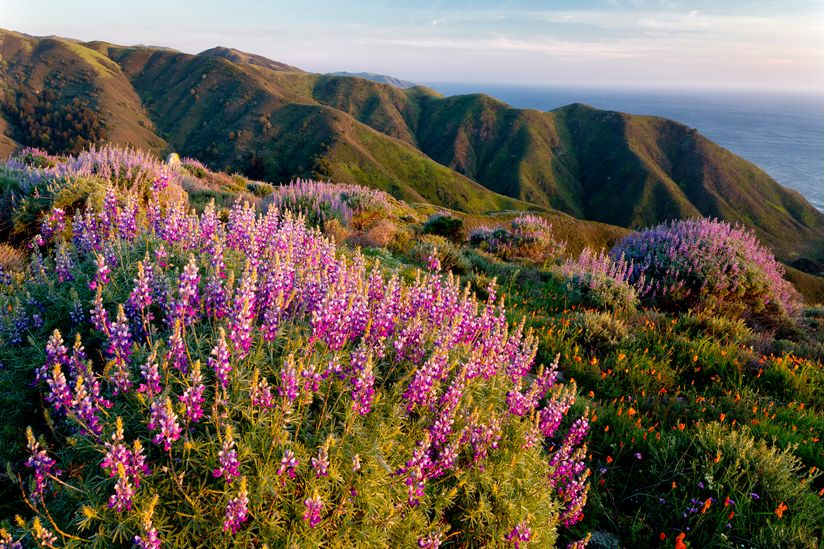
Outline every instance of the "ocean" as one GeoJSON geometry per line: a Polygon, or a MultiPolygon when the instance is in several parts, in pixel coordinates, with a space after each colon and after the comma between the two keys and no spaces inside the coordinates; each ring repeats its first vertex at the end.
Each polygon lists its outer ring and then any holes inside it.
{"type": "Polygon", "coordinates": [[[686,124],[732,152],[754,163],[781,184],[799,191],[819,210],[823,211],[823,188],[825,169],[823,150],[823,95],[815,93],[711,91],[680,91],[584,88],[460,83],[431,83],[427,85],[445,95],[485,93],[516,107],[547,111],[575,102],[585,103],[597,108],[637,114],[662,116],[686,124]]]}

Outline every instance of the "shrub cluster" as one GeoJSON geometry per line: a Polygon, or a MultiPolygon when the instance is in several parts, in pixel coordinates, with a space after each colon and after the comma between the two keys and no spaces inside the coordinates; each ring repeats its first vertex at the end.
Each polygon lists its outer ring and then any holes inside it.
{"type": "Polygon", "coordinates": [[[556,259],[564,252],[565,244],[556,240],[553,236],[552,227],[544,218],[530,214],[524,214],[513,219],[509,227],[500,227],[496,228],[484,227],[477,228],[470,233],[469,238],[470,244],[506,259],[525,259],[535,262],[543,262],[556,259]]]}
{"type": "Polygon", "coordinates": [[[639,303],[637,288],[644,285],[644,278],[640,277],[634,284],[630,283],[633,266],[621,257],[616,260],[604,252],[597,253],[586,247],[576,260],[567,261],[561,268],[561,273],[564,280],[566,296],[571,304],[605,310],[634,310],[639,303]]]}
{"type": "Polygon", "coordinates": [[[649,281],[641,292],[642,300],[668,310],[713,310],[735,316],[743,314],[758,322],[773,321],[796,313],[799,307],[798,295],[790,283],[783,278],[783,269],[769,250],[760,243],[750,230],[709,218],[669,222],[627,236],[610,251],[614,258],[623,258],[632,264],[630,280],[634,284],[642,280],[649,281]]]}

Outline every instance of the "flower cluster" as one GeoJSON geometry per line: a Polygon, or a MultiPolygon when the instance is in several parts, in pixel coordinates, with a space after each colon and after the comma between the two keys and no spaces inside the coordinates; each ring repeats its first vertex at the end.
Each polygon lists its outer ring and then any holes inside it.
{"type": "MultiPolygon", "coordinates": [[[[511,326],[493,284],[487,301],[480,301],[458,279],[435,268],[403,278],[369,266],[361,253],[344,254],[301,216],[272,207],[264,214],[240,202],[219,217],[213,204],[197,215],[183,202],[163,198],[177,187],[158,171],[139,197],[148,201],[149,216],[132,215],[133,204],[109,191],[99,212],[91,205],[74,212],[71,240],[55,246],[96,275],[88,325],[78,327],[102,351],[86,358],[79,343],[70,354],[58,331],[45,343],[46,359],[36,376],[61,428],[105,456],[97,471],[83,477],[112,486],[101,506],[112,515],[141,513],[129,535],[139,547],[156,547],[177,516],[167,507],[184,501],[201,509],[220,508],[219,535],[237,536],[242,544],[257,539],[250,531],[273,512],[285,516],[304,503],[300,519],[315,532],[361,521],[360,498],[380,496],[383,513],[418,521],[434,511],[437,491],[454,487],[470,470],[482,475],[489,460],[502,453],[530,452],[531,479],[543,486],[548,510],[562,500],[565,526],[579,522],[585,493],[582,424],[566,436],[559,432],[572,393],[555,389],[555,366],[532,375],[538,340],[523,324],[511,326]],[[159,490],[156,514],[145,509],[152,490],[159,490]],[[564,440],[558,450],[546,453],[543,439],[564,440]],[[114,404],[117,414],[100,413],[114,404]]],[[[43,495],[55,463],[33,442],[34,494],[43,495]]],[[[526,218],[513,225],[518,234],[531,239],[544,222],[526,218]]],[[[438,547],[446,532],[419,533],[428,547],[438,547]]],[[[555,528],[557,517],[549,516],[532,530],[555,528]]],[[[118,182],[144,176],[120,173],[118,182]]],[[[347,194],[351,209],[358,193],[347,194]]]]}

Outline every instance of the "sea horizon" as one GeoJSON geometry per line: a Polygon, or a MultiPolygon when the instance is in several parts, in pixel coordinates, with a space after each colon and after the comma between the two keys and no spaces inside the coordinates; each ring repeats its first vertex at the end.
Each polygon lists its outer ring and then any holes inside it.
{"type": "Polygon", "coordinates": [[[798,191],[819,210],[823,212],[823,185],[825,181],[825,156],[823,152],[823,92],[816,90],[764,90],[721,88],[675,88],[586,86],[456,82],[427,82],[423,84],[447,96],[478,93],[490,95],[516,108],[548,111],[573,103],[584,103],[600,109],[621,111],[633,114],[665,117],[690,126],[721,146],[755,164],[784,186],[798,191]]]}

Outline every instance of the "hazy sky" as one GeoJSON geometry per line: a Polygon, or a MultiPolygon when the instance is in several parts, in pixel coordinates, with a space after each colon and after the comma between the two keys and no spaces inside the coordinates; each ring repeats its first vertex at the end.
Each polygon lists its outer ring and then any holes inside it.
{"type": "Polygon", "coordinates": [[[318,72],[342,70],[380,72],[419,82],[446,81],[549,84],[566,85],[776,88],[823,90],[823,5],[821,0],[660,0],[458,1],[364,0],[360,1],[170,0],[0,0],[0,27],[36,35],[53,34],[87,40],[105,40],[121,44],[162,45],[193,53],[218,45],[233,47],[318,72]]]}

